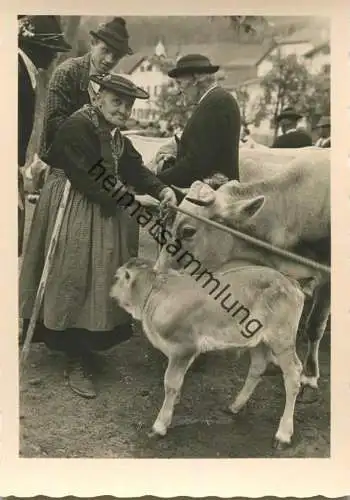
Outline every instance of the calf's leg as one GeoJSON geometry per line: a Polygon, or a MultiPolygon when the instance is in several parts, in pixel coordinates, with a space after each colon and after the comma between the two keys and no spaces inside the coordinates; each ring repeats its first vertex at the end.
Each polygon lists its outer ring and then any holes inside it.
{"type": "Polygon", "coordinates": [[[156,435],[165,436],[167,432],[167,430],[171,423],[175,405],[179,399],[180,393],[183,383],[185,374],[193,362],[196,356],[192,351],[191,353],[184,353],[172,355],[168,361],[168,366],[165,373],[164,380],[165,399],[155,422],[154,422],[150,436],[156,435]]]}
{"type": "Polygon", "coordinates": [[[230,411],[235,414],[239,412],[248,401],[257,386],[262,379],[262,375],[263,375],[266,369],[268,363],[267,350],[263,344],[259,344],[259,345],[251,349],[250,352],[251,360],[248,373],[243,387],[236,397],[233,403],[229,407],[230,411]]]}
{"type": "Polygon", "coordinates": [[[294,411],[296,399],[300,389],[301,382],[302,364],[298,357],[294,348],[294,347],[276,355],[283,374],[286,395],[284,412],[280,421],[279,427],[275,437],[275,447],[281,449],[290,444],[294,430],[294,411]]]}

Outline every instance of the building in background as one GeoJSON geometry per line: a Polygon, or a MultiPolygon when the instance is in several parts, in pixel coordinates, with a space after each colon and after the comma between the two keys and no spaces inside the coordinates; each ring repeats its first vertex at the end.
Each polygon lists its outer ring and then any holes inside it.
{"type": "MultiPolygon", "coordinates": [[[[316,74],[322,71],[328,72],[330,68],[330,37],[329,30],[322,25],[322,27],[314,26],[302,28],[290,36],[280,39],[275,40],[275,43],[259,57],[255,63],[255,76],[248,79],[232,87],[233,94],[237,94],[237,91],[246,92],[249,96],[249,101],[246,110],[247,115],[252,115],[256,104],[262,96],[263,92],[260,83],[265,76],[272,68],[271,57],[278,55],[285,57],[291,54],[295,54],[299,60],[304,62],[311,73],[316,74]]],[[[267,118],[262,120],[258,127],[250,126],[255,139],[265,144],[267,143],[267,139],[272,135],[272,125],[270,119],[267,118]]],[[[308,126],[305,121],[301,120],[299,126],[308,126]]]]}
{"type": "MultiPolygon", "coordinates": [[[[268,46],[261,44],[241,44],[233,42],[222,42],[207,44],[175,44],[168,45],[162,40],[158,40],[154,46],[124,58],[118,65],[118,71],[126,75],[137,85],[145,89],[150,95],[149,100],[136,100],[131,117],[141,124],[146,125],[159,119],[159,110],[157,106],[157,102],[163,86],[168,86],[171,82],[164,69],[164,61],[175,61],[181,56],[191,53],[201,53],[207,56],[214,64],[219,64],[220,68],[217,77],[221,85],[235,95],[239,91],[248,93],[249,98],[245,111],[247,116],[254,115],[256,104],[262,95],[261,81],[272,68],[271,57],[279,53],[282,57],[291,54],[296,54],[299,59],[304,61],[311,72],[317,74],[324,68],[330,68],[330,53],[329,30],[315,26],[311,26],[299,30],[293,34],[281,39],[276,39],[272,45],[268,46]]],[[[258,127],[251,126],[251,131],[255,139],[267,144],[267,139],[272,133],[271,122],[268,118],[261,121],[258,127]]]]}

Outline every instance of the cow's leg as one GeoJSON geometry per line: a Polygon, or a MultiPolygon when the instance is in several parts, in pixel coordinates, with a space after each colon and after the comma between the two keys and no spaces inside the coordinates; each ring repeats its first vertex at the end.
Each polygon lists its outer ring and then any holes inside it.
{"type": "Polygon", "coordinates": [[[309,386],[314,389],[318,389],[318,380],[320,375],[319,370],[319,346],[325,331],[330,312],[330,281],[320,287],[315,293],[315,300],[307,322],[308,349],[304,365],[304,369],[301,382],[305,386],[309,386]]]}
{"type": "Polygon", "coordinates": [[[260,344],[250,350],[251,360],[248,373],[244,385],[241,390],[236,397],[234,401],[229,407],[230,412],[235,414],[239,412],[247,402],[251,396],[257,386],[262,379],[262,375],[263,375],[266,369],[268,362],[267,351],[265,345],[260,344]]]}
{"type": "Polygon", "coordinates": [[[281,353],[276,355],[283,374],[286,395],[284,412],[280,421],[279,427],[275,437],[275,447],[278,449],[282,449],[291,443],[294,430],[294,411],[296,399],[300,389],[301,383],[302,364],[298,357],[294,348],[286,350],[281,353]]]}
{"type": "Polygon", "coordinates": [[[164,382],[165,398],[162,407],[152,428],[152,432],[149,436],[156,435],[164,436],[167,432],[167,430],[171,423],[175,404],[178,402],[185,375],[187,371],[193,362],[196,356],[193,352],[190,353],[173,355],[169,359],[164,378],[164,382]]]}

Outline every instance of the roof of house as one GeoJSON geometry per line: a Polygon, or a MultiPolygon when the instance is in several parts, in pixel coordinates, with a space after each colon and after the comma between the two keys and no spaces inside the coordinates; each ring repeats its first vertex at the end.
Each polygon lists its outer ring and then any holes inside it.
{"type": "MultiPolygon", "coordinates": [[[[226,68],[228,66],[253,66],[266,48],[260,44],[247,44],[243,45],[232,42],[221,42],[212,44],[188,44],[181,46],[180,44],[165,46],[166,54],[168,58],[175,59],[185,54],[200,53],[207,56],[213,64],[217,64],[226,68]]],[[[146,47],[145,49],[132,55],[124,57],[118,64],[117,69],[121,72],[129,74],[136,69],[136,68],[145,58],[149,58],[154,56],[155,47],[146,47]]]]}
{"type": "Polygon", "coordinates": [[[304,57],[308,58],[312,58],[315,54],[320,53],[330,53],[330,43],[328,42],[324,42],[314,47],[309,51],[304,54],[304,57]]]}
{"type": "Polygon", "coordinates": [[[314,50],[314,48],[318,47],[324,44],[329,44],[329,30],[324,26],[320,26],[317,24],[313,25],[310,25],[298,30],[294,33],[288,36],[281,38],[276,38],[275,42],[265,51],[257,62],[257,65],[262,61],[277,47],[283,45],[288,45],[306,43],[311,43],[314,47],[304,55],[308,54],[314,50]]]}

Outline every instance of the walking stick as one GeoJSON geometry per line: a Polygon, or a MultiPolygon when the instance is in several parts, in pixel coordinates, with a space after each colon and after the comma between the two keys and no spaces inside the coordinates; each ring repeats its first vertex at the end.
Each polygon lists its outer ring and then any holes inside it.
{"type": "Polygon", "coordinates": [[[71,185],[68,179],[65,184],[63,193],[58,210],[46,257],[43,270],[37,292],[29,325],[27,331],[21,354],[20,364],[22,368],[28,356],[31,342],[34,334],[35,327],[39,314],[45,292],[49,271],[52,264],[64,215],[71,185]]]}

